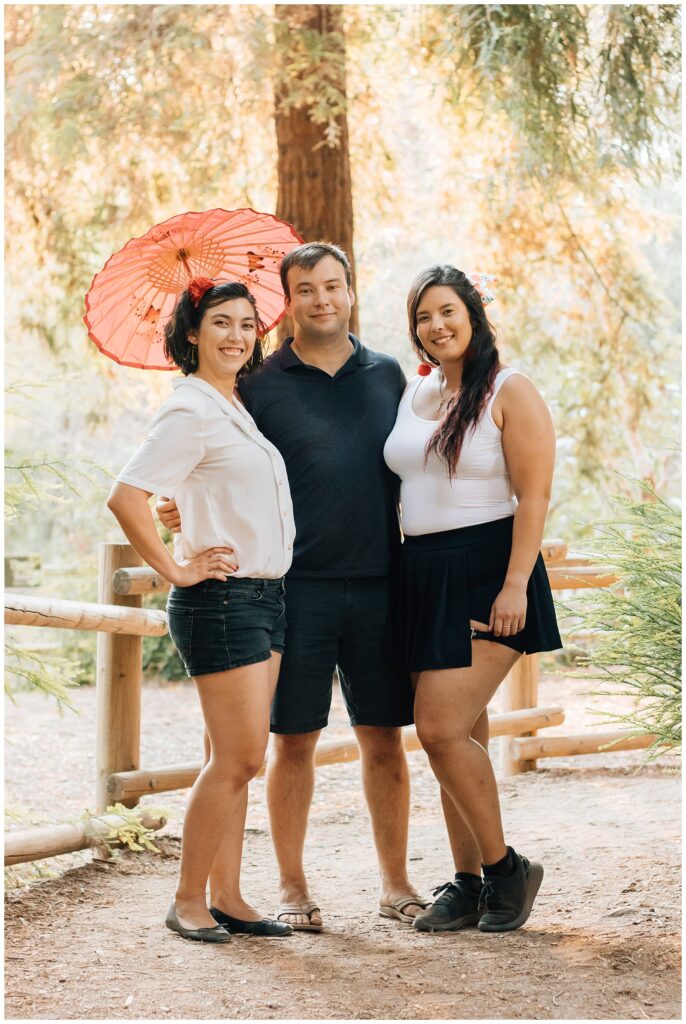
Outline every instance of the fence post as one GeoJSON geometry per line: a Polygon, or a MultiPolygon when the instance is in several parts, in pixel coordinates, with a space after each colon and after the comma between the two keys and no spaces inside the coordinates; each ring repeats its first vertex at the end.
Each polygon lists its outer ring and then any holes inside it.
{"type": "MultiPolygon", "coordinates": [[[[96,810],[101,813],[111,801],[107,788],[108,777],[114,772],[134,770],[140,768],[140,737],[142,658],[142,636],[98,632],[97,639],[96,689],[97,693],[96,751],[96,810]]],[[[106,542],[100,545],[98,591],[98,599],[100,603],[136,608],[142,607],[142,596],[117,596],[112,587],[113,572],[121,568],[141,565],[141,560],[129,544],[106,542]]],[[[136,806],[138,799],[133,798],[122,801],[128,807],[136,806]]]]}
{"type": "MultiPolygon", "coordinates": [[[[538,706],[539,659],[537,654],[521,655],[502,684],[502,712],[538,706]]],[[[509,776],[536,769],[536,760],[521,761],[517,759],[515,746],[513,742],[514,737],[506,736],[500,739],[500,769],[503,776],[509,776]]],[[[531,736],[533,732],[521,734],[531,736]]]]}

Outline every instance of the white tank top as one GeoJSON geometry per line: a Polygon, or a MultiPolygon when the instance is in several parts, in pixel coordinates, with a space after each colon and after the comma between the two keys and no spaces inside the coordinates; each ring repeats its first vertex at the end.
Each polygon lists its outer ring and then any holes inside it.
{"type": "Polygon", "coordinates": [[[500,370],[495,379],[493,391],[474,430],[467,428],[457,468],[456,476],[450,481],[446,464],[433,450],[425,460],[426,446],[438,423],[418,417],[412,407],[414,396],[425,378],[418,376],[410,381],[401,400],[395,425],[385,444],[384,457],[388,467],[402,479],[400,496],[403,534],[412,536],[444,531],[501,519],[514,514],[517,504],[502,450],[502,434],[492,418],[492,405],[503,383],[511,376],[521,372],[512,368],[500,370]]]}

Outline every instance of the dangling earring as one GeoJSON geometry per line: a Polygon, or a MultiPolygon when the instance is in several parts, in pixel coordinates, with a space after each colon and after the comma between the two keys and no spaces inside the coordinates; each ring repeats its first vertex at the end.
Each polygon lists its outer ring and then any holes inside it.
{"type": "Polygon", "coordinates": [[[197,369],[198,363],[198,352],[196,344],[191,343],[190,362],[190,366],[192,370],[197,369]]]}
{"type": "Polygon", "coordinates": [[[417,374],[420,376],[428,376],[432,371],[432,367],[429,363],[421,362],[417,369],[417,374]]]}

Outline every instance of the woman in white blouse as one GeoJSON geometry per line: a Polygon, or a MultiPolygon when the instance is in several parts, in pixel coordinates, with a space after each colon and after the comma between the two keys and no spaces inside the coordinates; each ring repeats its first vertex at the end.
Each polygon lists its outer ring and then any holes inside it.
{"type": "Polygon", "coordinates": [[[265,332],[252,295],[242,283],[213,284],[208,278],[196,278],[180,297],[166,329],[165,351],[185,375],[174,382],[174,393],[157,413],[148,436],[118,476],[107,503],[140,556],[172,584],[168,605],[170,634],[198,691],[205,725],[206,761],[189,797],[184,820],[180,878],[165,925],[190,940],[227,943],[231,932],[276,936],[292,933],[290,926],[264,918],[240,896],[240,864],[249,782],[263,764],[269,733],[269,711],[284,647],[284,575],[291,563],[294,534],[292,507],[284,461],[275,447],[263,437],[235,394],[236,379],[262,363],[261,340],[265,332]],[[176,536],[173,558],[159,537],[148,502],[152,494],[173,495],[182,514],[183,531],[176,536]],[[210,907],[205,898],[209,878],[210,907]]]}

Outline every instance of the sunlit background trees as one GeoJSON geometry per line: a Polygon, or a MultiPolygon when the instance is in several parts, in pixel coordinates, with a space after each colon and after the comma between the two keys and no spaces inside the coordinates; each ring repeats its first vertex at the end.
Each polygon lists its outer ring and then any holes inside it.
{"type": "MultiPolygon", "coordinates": [[[[118,367],[95,351],[82,322],[84,293],[109,254],[153,224],[183,210],[247,206],[279,213],[307,238],[324,237],[353,249],[361,336],[368,345],[394,354],[413,373],[404,309],[407,289],[417,270],[445,260],[498,275],[497,302],[490,306],[504,359],[531,374],[551,406],[558,429],[559,452],[548,534],[578,541],[592,521],[609,513],[608,494],[637,492],[627,478],[648,479],[666,500],[678,494],[679,223],[680,21],[678,5],[194,6],[13,5],[6,8],[7,60],[6,359],[13,394],[7,432],[13,466],[49,460],[82,469],[91,461],[114,473],[139,442],[152,412],[171,387],[170,375],[118,367]]],[[[61,505],[48,493],[8,524],[8,553],[37,552],[61,579],[61,594],[94,598],[96,543],[116,531],[103,507],[107,478],[96,484],[76,481],[81,496],[61,505]]]]}

